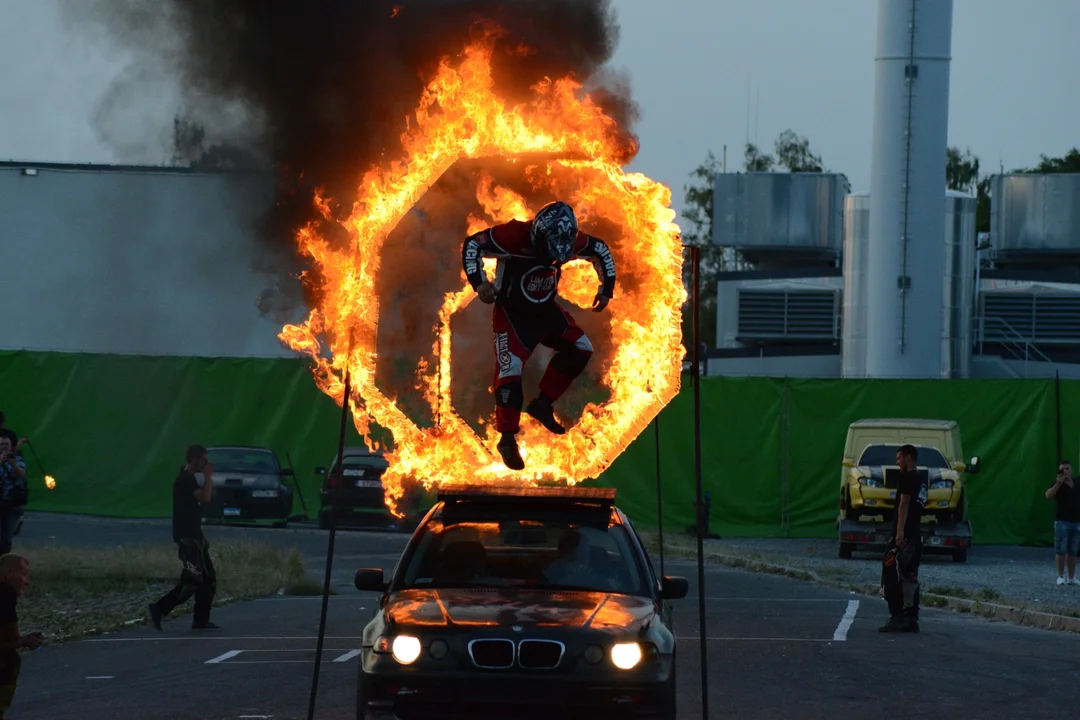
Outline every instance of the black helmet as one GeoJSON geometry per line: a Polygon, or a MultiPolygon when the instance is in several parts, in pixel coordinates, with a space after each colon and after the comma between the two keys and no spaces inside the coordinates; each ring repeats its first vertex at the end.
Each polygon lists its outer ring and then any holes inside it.
{"type": "Polygon", "coordinates": [[[546,205],[539,210],[533,221],[531,229],[531,239],[534,249],[559,262],[566,262],[571,258],[578,231],[576,216],[570,206],[560,200],[546,205]]]}

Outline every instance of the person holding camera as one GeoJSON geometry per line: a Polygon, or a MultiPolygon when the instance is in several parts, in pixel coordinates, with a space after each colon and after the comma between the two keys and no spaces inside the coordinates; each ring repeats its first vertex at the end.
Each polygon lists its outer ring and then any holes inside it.
{"type": "Polygon", "coordinates": [[[1080,488],[1076,488],[1076,482],[1072,475],[1072,465],[1064,460],[1059,463],[1057,476],[1054,483],[1046,490],[1045,497],[1056,502],[1056,512],[1054,526],[1055,555],[1058,576],[1056,581],[1058,585],[1080,585],[1080,581],[1076,577],[1076,565],[1077,555],[1080,550],[1080,488]],[[1069,574],[1066,578],[1066,567],[1069,574]]]}
{"type": "Polygon", "coordinates": [[[157,601],[149,604],[147,610],[152,625],[160,632],[162,619],[194,594],[195,600],[192,630],[216,630],[221,628],[209,620],[216,589],[216,574],[209,551],[209,544],[202,530],[200,506],[211,502],[213,469],[204,446],[193,445],[187,448],[186,463],[181,469],[173,484],[173,507],[172,528],[174,541],[178,546],[178,557],[183,564],[180,579],[176,586],[157,601]],[[201,488],[195,473],[204,475],[201,488]]]}
{"type": "Polygon", "coordinates": [[[0,435],[0,556],[10,552],[19,508],[26,504],[27,492],[26,465],[22,458],[17,455],[9,437],[0,435]]]}

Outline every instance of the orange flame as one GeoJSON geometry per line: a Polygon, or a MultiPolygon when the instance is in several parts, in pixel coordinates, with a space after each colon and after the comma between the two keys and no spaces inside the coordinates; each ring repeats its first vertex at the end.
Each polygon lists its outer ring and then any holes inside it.
{"type": "MultiPolygon", "coordinates": [[[[494,93],[492,73],[493,32],[465,48],[462,63],[455,69],[445,58],[422,96],[414,120],[400,139],[409,160],[371,169],[364,175],[351,216],[342,223],[353,240],[349,248],[337,249],[310,226],[297,233],[298,246],[318,267],[324,282],[322,297],[303,324],[285,326],[278,337],[291,348],[311,357],[317,386],[341,405],[346,371],[351,373],[354,425],[370,447],[369,427],[372,422],[392,433],[394,450],[385,453],[390,466],[383,476],[387,505],[396,515],[409,478],[429,488],[453,483],[558,482],[573,484],[596,476],[614,460],[678,391],[682,357],[680,318],[686,295],[682,282],[681,239],[667,187],[641,174],[624,172],[628,149],[617,138],[617,124],[571,79],[545,80],[534,87],[530,103],[510,107],[494,93]],[[528,152],[560,155],[528,166],[529,181],[550,196],[571,202],[584,229],[600,218],[621,230],[604,234],[618,265],[615,297],[606,310],[613,354],[601,377],[611,396],[602,406],[591,402],[564,436],[553,436],[525,415],[518,439],[527,469],[515,472],[504,467],[494,449],[493,413],[479,420],[485,434],[477,434],[451,406],[451,318],[476,296],[461,272],[462,289],[447,293],[438,318],[432,318],[436,369],[422,362],[418,372],[419,388],[438,420],[435,428],[419,429],[396,402],[382,394],[375,384],[380,299],[375,290],[383,243],[398,223],[448,169],[461,159],[496,157],[515,161],[528,152]]],[[[461,237],[492,224],[531,217],[537,208],[485,175],[476,192],[486,217],[463,217],[461,237]]],[[[599,284],[592,266],[579,260],[566,266],[559,294],[577,306],[589,307],[599,284]]],[[[315,206],[330,220],[329,200],[318,194],[315,206]]],[[[448,247],[446,253],[456,257],[461,247],[448,247]]]]}
{"type": "Polygon", "coordinates": [[[50,475],[46,475],[44,479],[45,484],[47,489],[51,491],[56,488],[56,482],[54,478],[50,475]]]}

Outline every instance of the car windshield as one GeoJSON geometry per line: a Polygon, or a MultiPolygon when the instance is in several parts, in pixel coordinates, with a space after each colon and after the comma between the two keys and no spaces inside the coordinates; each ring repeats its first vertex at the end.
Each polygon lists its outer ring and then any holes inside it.
{"type": "Polygon", "coordinates": [[[262,450],[235,448],[210,448],[206,453],[216,473],[278,474],[278,465],[272,453],[262,450]]]}
{"type": "Polygon", "coordinates": [[[416,546],[401,577],[401,587],[423,589],[476,587],[596,591],[641,595],[649,594],[646,575],[626,529],[622,525],[613,523],[606,527],[563,520],[548,519],[487,522],[447,522],[433,519],[418,533],[416,546]]]}
{"type": "MultiPolygon", "coordinates": [[[[861,466],[896,466],[896,454],[901,446],[889,444],[869,445],[863,452],[858,463],[861,466]]],[[[940,451],[932,447],[919,447],[916,466],[934,469],[949,469],[950,465],[940,451]]]]}

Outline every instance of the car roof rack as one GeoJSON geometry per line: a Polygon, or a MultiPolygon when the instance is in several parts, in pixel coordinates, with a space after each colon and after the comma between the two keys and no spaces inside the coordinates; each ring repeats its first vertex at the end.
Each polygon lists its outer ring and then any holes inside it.
{"type": "Polygon", "coordinates": [[[584,487],[538,487],[515,485],[455,484],[438,488],[437,499],[449,503],[496,500],[501,503],[522,502],[532,504],[563,504],[570,502],[575,504],[596,505],[607,507],[613,505],[616,493],[616,488],[584,487]]]}

